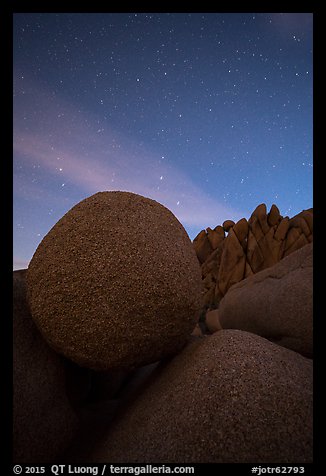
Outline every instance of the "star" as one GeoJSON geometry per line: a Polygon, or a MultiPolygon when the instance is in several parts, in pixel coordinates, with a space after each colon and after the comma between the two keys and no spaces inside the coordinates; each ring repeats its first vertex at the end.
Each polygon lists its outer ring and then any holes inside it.
{"type": "Polygon", "coordinates": [[[142,194],[178,211],[178,217],[192,238],[202,229],[222,223],[224,219],[248,218],[261,200],[269,207],[277,195],[277,205],[282,213],[291,206],[294,214],[312,206],[312,14],[304,13],[294,22],[295,14],[233,13],[150,13],[134,13],[73,14],[23,13],[14,16],[14,203],[15,223],[24,224],[25,230],[15,226],[20,235],[15,242],[15,252],[23,248],[28,256],[35,247],[36,229],[49,230],[63,211],[83,197],[108,189],[129,191],[142,194]],[[271,180],[280,187],[276,192],[271,180]]]}

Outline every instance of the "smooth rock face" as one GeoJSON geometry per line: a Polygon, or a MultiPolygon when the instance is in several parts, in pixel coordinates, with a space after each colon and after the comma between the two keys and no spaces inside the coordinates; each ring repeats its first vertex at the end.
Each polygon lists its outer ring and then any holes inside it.
{"type": "Polygon", "coordinates": [[[256,335],[236,330],[222,330],[207,337],[197,339],[161,368],[156,377],[128,408],[96,446],[96,450],[82,456],[83,460],[98,462],[127,463],[281,463],[295,464],[312,462],[312,361],[294,352],[274,344],[256,335]]]}
{"type": "Polygon", "coordinates": [[[311,357],[313,353],[313,256],[313,244],[311,243],[290,254],[275,265],[247,278],[231,287],[220,303],[219,310],[219,320],[223,329],[229,328],[245,330],[267,338],[275,343],[296,351],[306,356],[311,357]]]}
{"type": "Polygon", "coordinates": [[[50,463],[64,451],[70,443],[77,430],[77,418],[67,398],[65,385],[66,377],[63,359],[52,350],[42,338],[31,317],[26,301],[25,283],[26,269],[13,272],[13,335],[14,339],[13,368],[13,458],[15,463],[50,463]]]}
{"type": "Polygon", "coordinates": [[[199,317],[199,312],[202,305],[202,286],[200,266],[191,242],[182,225],[168,209],[153,200],[128,192],[100,192],[80,202],[61,218],[45,237],[35,252],[28,269],[28,295],[32,316],[44,337],[53,348],[78,364],[95,370],[128,369],[156,361],[181,349],[199,317]]]}
{"type": "Polygon", "coordinates": [[[216,308],[215,310],[208,310],[206,313],[205,319],[205,323],[209,331],[212,333],[216,332],[222,329],[222,328],[219,321],[219,312],[216,308]]]}

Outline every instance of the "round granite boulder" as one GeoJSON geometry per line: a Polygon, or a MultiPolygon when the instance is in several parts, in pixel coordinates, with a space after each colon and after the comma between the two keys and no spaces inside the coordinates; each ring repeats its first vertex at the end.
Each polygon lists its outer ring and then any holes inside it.
{"type": "Polygon", "coordinates": [[[221,330],[209,336],[196,339],[172,359],[161,363],[156,374],[144,389],[98,440],[88,454],[84,452],[80,455],[80,461],[117,463],[122,464],[143,463],[272,463],[297,464],[312,462],[312,435],[313,413],[312,382],[313,374],[312,361],[297,353],[272,343],[261,337],[247,332],[235,330],[221,330]]]}
{"type": "Polygon", "coordinates": [[[81,365],[95,370],[128,369],[156,361],[181,349],[195,326],[202,303],[202,286],[200,266],[191,242],[184,228],[172,213],[158,202],[133,193],[112,191],[96,193],[77,204],[61,218],[44,238],[37,249],[29,265],[27,278],[29,303],[32,315],[45,339],[55,350],[81,365]]]}

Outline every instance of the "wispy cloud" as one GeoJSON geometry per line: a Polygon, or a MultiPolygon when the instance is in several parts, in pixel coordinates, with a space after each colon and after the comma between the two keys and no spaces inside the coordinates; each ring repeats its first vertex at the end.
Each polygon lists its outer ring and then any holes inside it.
{"type": "MultiPolygon", "coordinates": [[[[80,112],[72,105],[58,98],[54,101],[53,96],[43,90],[40,95],[41,101],[40,111],[33,123],[26,129],[20,118],[18,108],[14,128],[14,165],[19,163],[30,168],[40,167],[43,182],[33,183],[32,191],[39,186],[44,191],[47,184],[56,179],[60,185],[77,187],[82,195],[87,196],[98,191],[111,190],[121,190],[134,192],[159,201],[174,213],[185,227],[198,227],[198,232],[202,227],[215,226],[228,218],[235,220],[245,216],[212,197],[195,183],[185,172],[169,162],[159,151],[153,150],[148,145],[141,145],[125,134],[111,128],[98,126],[98,118],[80,112]],[[71,118],[74,117],[73,128],[71,118]]],[[[24,186],[18,176],[19,189],[14,185],[14,193],[22,193],[24,186]]],[[[26,187],[30,186],[26,178],[26,187]]]]}
{"type": "MultiPolygon", "coordinates": [[[[154,199],[162,203],[175,213],[184,225],[208,226],[207,223],[216,224],[219,217],[224,219],[234,217],[238,213],[210,197],[190,180],[186,175],[174,166],[159,163],[159,157],[142,153],[136,154],[129,152],[133,148],[129,143],[129,149],[124,147],[121,151],[106,153],[100,147],[94,154],[92,159],[82,154],[75,154],[64,148],[57,148],[53,151],[44,138],[27,134],[20,134],[14,145],[14,152],[24,158],[25,162],[32,166],[38,164],[50,174],[60,176],[63,183],[68,181],[82,189],[87,194],[105,190],[122,190],[135,192],[154,199]]],[[[33,193],[36,188],[34,184],[33,193]]]]}

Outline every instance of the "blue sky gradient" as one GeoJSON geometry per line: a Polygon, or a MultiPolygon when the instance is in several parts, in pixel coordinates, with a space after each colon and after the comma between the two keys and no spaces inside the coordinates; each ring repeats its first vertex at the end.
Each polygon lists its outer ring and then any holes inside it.
{"type": "Polygon", "coordinates": [[[14,14],[14,269],[25,268],[42,238],[70,207],[91,194],[105,190],[127,190],[155,199],[169,208],[183,224],[192,240],[202,228],[214,227],[227,219],[247,218],[259,203],[265,202],[268,207],[275,203],[283,215],[292,216],[304,209],[312,207],[312,149],[312,14],[288,13],[194,13],[54,14],[14,14]]]}

